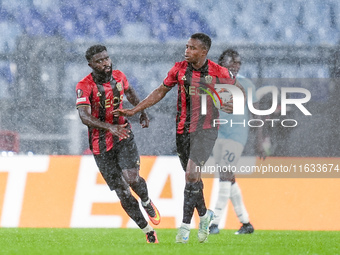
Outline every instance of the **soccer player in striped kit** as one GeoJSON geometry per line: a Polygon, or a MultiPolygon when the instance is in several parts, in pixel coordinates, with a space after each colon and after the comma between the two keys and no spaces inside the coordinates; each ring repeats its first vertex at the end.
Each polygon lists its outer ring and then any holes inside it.
{"type": "MultiPolygon", "coordinates": [[[[138,202],[132,195],[129,187],[141,198],[141,202],[150,219],[153,224],[158,225],[160,221],[160,217],[159,212],[150,199],[148,195],[148,189],[145,181],[139,174],[140,158],[128,120],[124,116],[116,117],[113,114],[113,110],[122,108],[124,94],[132,105],[137,105],[139,100],[133,88],[130,86],[124,73],[118,70],[112,70],[112,63],[105,46],[101,45],[94,45],[87,49],[85,57],[93,71],[77,84],[76,89],[77,99],[76,104],[81,121],[88,126],[89,132],[89,144],[97,165],[110,190],[115,190],[123,208],[126,212],[136,223],[146,235],[147,243],[158,243],[156,232],[148,223],[140,210],[138,202]]],[[[149,120],[145,112],[141,111],[140,122],[143,128],[149,126],[149,120]]]]}
{"type": "MultiPolygon", "coordinates": [[[[178,85],[177,116],[176,117],[176,142],[177,150],[185,175],[185,183],[183,213],[183,219],[176,238],[176,243],[185,243],[189,242],[190,226],[195,207],[200,217],[198,236],[199,242],[205,242],[209,234],[209,225],[212,220],[214,215],[213,211],[206,208],[203,192],[203,186],[200,169],[208,159],[211,153],[218,134],[218,127],[213,125],[214,119],[218,119],[219,114],[217,109],[214,105],[212,98],[207,95],[207,114],[201,114],[201,94],[209,89],[214,90],[214,84],[234,84],[243,90],[241,86],[235,83],[235,79],[232,74],[227,68],[222,67],[208,59],[207,55],[211,45],[211,40],[208,35],[201,33],[192,34],[186,45],[185,56],[185,61],[178,62],[172,67],[161,85],[157,88],[136,106],[132,109],[119,109],[114,112],[121,116],[131,116],[157,103],[176,85],[178,85]]],[[[222,107],[227,112],[232,112],[232,107],[222,107]]]]}

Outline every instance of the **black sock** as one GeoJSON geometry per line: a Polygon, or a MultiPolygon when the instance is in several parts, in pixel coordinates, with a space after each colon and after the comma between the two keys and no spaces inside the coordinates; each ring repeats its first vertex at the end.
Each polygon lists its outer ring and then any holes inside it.
{"type": "Polygon", "coordinates": [[[186,183],[185,189],[184,192],[184,196],[183,215],[183,223],[190,224],[194,211],[195,208],[197,204],[197,200],[200,196],[200,183],[198,182],[194,183],[186,183]]]}
{"type": "Polygon", "coordinates": [[[130,190],[122,190],[116,189],[117,196],[119,197],[122,207],[132,220],[134,220],[138,227],[142,229],[146,227],[148,224],[140,210],[138,201],[131,195],[130,190]]]}
{"type": "Polygon", "coordinates": [[[203,182],[201,179],[198,183],[199,185],[199,191],[197,196],[196,207],[196,208],[198,212],[199,216],[203,216],[205,215],[207,210],[204,198],[203,189],[203,182]]]}
{"type": "Polygon", "coordinates": [[[135,193],[140,197],[143,202],[145,202],[147,201],[149,197],[148,196],[148,192],[147,185],[145,181],[142,177],[139,177],[139,181],[132,184],[130,186],[135,193]]]}

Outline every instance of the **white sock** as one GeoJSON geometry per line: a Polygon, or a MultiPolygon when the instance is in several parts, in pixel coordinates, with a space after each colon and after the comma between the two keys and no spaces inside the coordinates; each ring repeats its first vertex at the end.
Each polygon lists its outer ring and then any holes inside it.
{"type": "Polygon", "coordinates": [[[148,224],[145,228],[141,229],[146,235],[148,232],[155,230],[148,224]]]}
{"type": "Polygon", "coordinates": [[[219,184],[219,188],[218,197],[215,208],[214,212],[215,216],[214,221],[213,219],[212,224],[216,224],[217,225],[219,224],[227,205],[229,197],[230,197],[231,189],[231,182],[227,181],[220,181],[219,184]]]}
{"type": "Polygon", "coordinates": [[[150,202],[150,198],[147,198],[149,199],[145,202],[141,201],[142,206],[144,206],[144,207],[148,205],[150,202]]]}
{"type": "Polygon", "coordinates": [[[190,230],[190,224],[182,223],[181,222],[181,227],[186,229],[189,230],[190,230]]]}
{"type": "Polygon", "coordinates": [[[205,220],[207,218],[207,214],[208,210],[205,212],[207,213],[202,216],[199,216],[200,220],[205,220]]]}
{"type": "Polygon", "coordinates": [[[238,218],[241,223],[249,223],[249,216],[244,204],[242,196],[241,191],[237,183],[234,183],[231,187],[231,189],[230,198],[234,208],[236,214],[238,218]]]}

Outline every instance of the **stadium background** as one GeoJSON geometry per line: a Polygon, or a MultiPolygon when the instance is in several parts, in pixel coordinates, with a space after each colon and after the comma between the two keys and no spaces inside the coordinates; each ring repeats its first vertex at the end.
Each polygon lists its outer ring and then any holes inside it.
{"type": "MultiPolygon", "coordinates": [[[[242,74],[255,80],[257,88],[267,85],[283,86],[288,82],[291,86],[307,88],[312,94],[312,99],[306,106],[313,116],[305,116],[297,109],[291,114],[300,123],[280,140],[281,147],[274,156],[290,161],[288,157],[294,157],[312,162],[318,156],[326,162],[330,156],[336,164],[340,155],[339,145],[340,139],[338,128],[340,123],[338,111],[340,105],[339,96],[340,56],[340,5],[338,1],[291,1],[277,2],[272,0],[264,1],[194,1],[175,0],[169,1],[127,0],[117,1],[101,0],[93,1],[67,0],[29,0],[19,1],[1,0],[0,5],[0,129],[14,134],[18,141],[11,150],[22,156],[21,166],[31,155],[81,155],[87,148],[87,128],[80,123],[75,106],[75,84],[90,71],[83,55],[88,46],[98,43],[105,43],[113,60],[114,67],[123,71],[142,99],[159,85],[174,62],[182,60],[187,39],[193,32],[205,32],[213,38],[213,44],[208,57],[216,62],[220,53],[228,47],[235,47],[243,58],[242,74]]],[[[149,156],[175,155],[174,132],[174,122],[176,94],[174,89],[166,98],[148,111],[152,122],[148,130],[140,129],[136,118],[132,118],[140,154],[149,156]]],[[[0,202],[6,206],[10,170],[5,170],[5,157],[13,154],[2,152],[0,180],[3,185],[0,202]]],[[[328,187],[326,194],[339,192],[337,180],[314,180],[293,184],[296,180],[289,180],[293,186],[309,187],[308,182],[315,181],[319,187],[328,187]]],[[[38,223],[26,217],[23,224],[13,222],[12,226],[33,226],[38,223]]],[[[300,192],[308,193],[314,189],[296,190],[296,203],[306,200],[305,196],[299,197],[300,192]]],[[[340,205],[329,199],[324,206],[328,211],[328,202],[334,213],[340,205]]],[[[314,198],[302,211],[306,210],[324,197],[313,194],[314,198]]],[[[250,178],[244,189],[246,194],[255,196],[253,190],[247,190],[246,186],[254,186],[250,178]]],[[[25,190],[23,194],[24,209],[29,198],[25,190]]],[[[248,148],[244,156],[253,156],[253,150],[248,148]]],[[[266,186],[259,180],[255,183],[271,190],[272,186],[266,186]]],[[[329,222],[327,229],[340,229],[329,222]]],[[[20,163],[20,156],[12,159],[20,163]]],[[[319,219],[328,218],[324,215],[318,215],[319,219]]],[[[262,192],[266,195],[269,191],[263,188],[262,192]]],[[[79,165],[73,170],[78,173],[79,165]]],[[[281,195],[273,192],[272,197],[281,195]]],[[[60,157],[63,162],[68,157],[60,157]]],[[[63,163],[57,163],[61,167],[65,167],[63,163]]],[[[33,194],[41,192],[38,188],[33,194]]],[[[257,224],[263,228],[268,225],[257,224]]],[[[290,201],[286,196],[283,201],[290,201]]],[[[311,229],[305,226],[300,229],[311,229]]],[[[34,215],[35,210],[29,212],[34,215]]],[[[165,179],[164,185],[169,182],[165,179]]],[[[278,228],[283,225],[274,225],[278,228]]]]}

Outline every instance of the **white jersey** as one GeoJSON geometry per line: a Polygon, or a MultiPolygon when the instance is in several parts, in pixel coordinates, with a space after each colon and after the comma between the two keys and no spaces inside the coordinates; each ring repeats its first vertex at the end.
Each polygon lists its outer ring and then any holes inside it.
{"type": "MultiPolygon", "coordinates": [[[[244,147],[248,138],[249,128],[248,124],[249,118],[249,110],[246,102],[244,111],[244,115],[235,115],[226,113],[222,111],[219,112],[219,118],[227,120],[227,124],[220,124],[218,138],[231,139],[242,144],[244,147]]],[[[256,95],[256,88],[252,81],[248,79],[243,76],[238,75],[236,78],[243,87],[248,97],[248,88],[252,88],[253,103],[258,102],[256,95]]]]}

